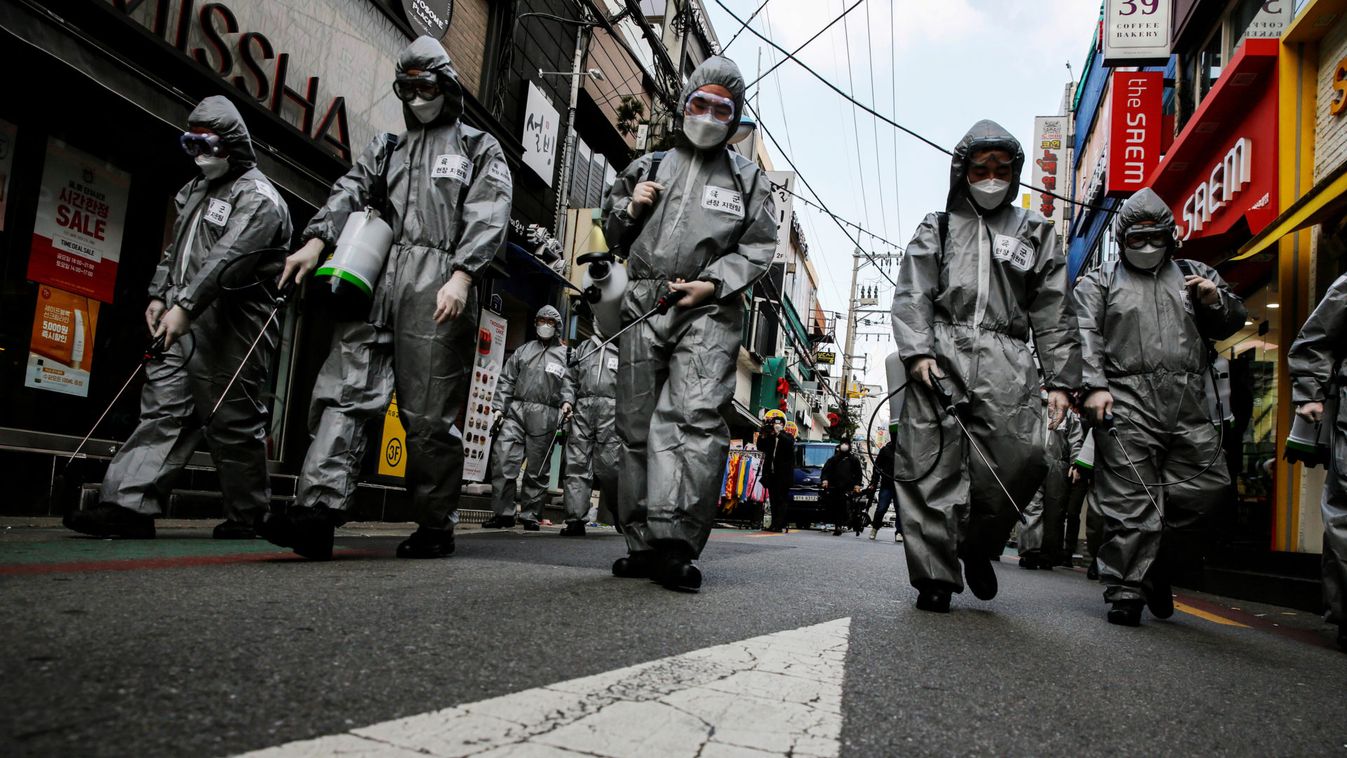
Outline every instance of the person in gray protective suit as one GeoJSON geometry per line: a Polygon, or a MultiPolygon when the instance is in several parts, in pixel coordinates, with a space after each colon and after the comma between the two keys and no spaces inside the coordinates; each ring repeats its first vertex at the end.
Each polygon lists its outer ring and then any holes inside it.
{"type": "Polygon", "coordinates": [[[1297,407],[1296,413],[1310,422],[1332,424],[1332,450],[1321,503],[1324,527],[1322,564],[1324,597],[1329,622],[1338,624],[1337,644],[1347,652],[1347,378],[1342,369],[1347,354],[1347,275],[1335,281],[1305,323],[1287,355],[1292,384],[1292,398],[1297,407]],[[1325,413],[1333,407],[1332,398],[1336,398],[1337,415],[1330,419],[1325,413]]]}
{"type": "Polygon", "coordinates": [[[945,213],[928,214],[909,243],[898,273],[892,316],[895,340],[917,391],[909,391],[899,418],[895,477],[917,481],[897,484],[907,562],[919,609],[947,613],[952,592],[962,592],[965,579],[976,598],[990,600],[998,590],[991,558],[1001,553],[1016,518],[1016,506],[1026,507],[1045,475],[1040,388],[1048,389],[1048,426],[1054,428],[1063,421],[1080,373],[1078,338],[1066,294],[1066,265],[1054,228],[1039,213],[1014,206],[1025,155],[1017,139],[997,124],[984,120],[974,125],[954,149],[945,213]],[[948,389],[971,436],[997,469],[989,471],[954,419],[947,416],[931,387],[937,382],[948,389]],[[998,474],[1016,503],[1011,503],[997,481],[998,474]],[[1031,332],[1043,373],[1035,367],[1031,332]]]}
{"type": "Polygon", "coordinates": [[[463,440],[454,422],[467,400],[476,330],[476,295],[473,284],[506,240],[513,182],[503,152],[494,137],[460,122],[464,97],[451,61],[439,41],[423,35],[399,53],[393,89],[402,101],[406,132],[377,135],[334,186],[331,195],[303,233],[305,244],[288,259],[282,280],[300,280],[315,267],[322,253],[334,245],[349,215],[383,199],[395,240],[375,288],[369,317],[337,324],[328,358],[320,370],[313,393],[310,420],[313,437],[299,477],[295,504],[285,516],[269,520],[262,530],[269,540],[315,560],[331,556],[334,526],[345,521],[365,447],[365,424],[383,414],[395,389],[399,416],[406,430],[406,482],[419,528],[396,549],[400,558],[433,558],[452,554],[462,480],[463,440]]]}
{"type": "Polygon", "coordinates": [[[163,338],[166,349],[163,361],[148,364],[139,425],[113,458],[102,483],[98,507],[70,514],[64,523],[73,530],[97,536],[149,538],[174,481],[204,436],[219,477],[228,520],[215,528],[215,538],[253,538],[253,525],[271,506],[266,457],[268,373],[279,342],[279,322],[266,326],[274,301],[260,286],[229,293],[222,290],[221,274],[229,264],[230,280],[260,275],[266,263],[252,252],[289,245],[292,229],[289,210],[270,181],[258,170],[248,131],[236,107],[222,96],[203,99],[188,117],[189,130],[179,140],[203,172],[180,190],[174,200],[177,214],[172,242],[163,253],[150,285],[146,322],[153,336],[163,338]],[[247,361],[224,402],[212,416],[211,411],[247,355],[247,361]],[[248,357],[248,348],[261,335],[256,350],[248,357]]]}
{"type": "Polygon", "coordinates": [[[1083,394],[1086,419],[1095,426],[1095,496],[1104,524],[1104,538],[1097,558],[1110,624],[1139,625],[1143,601],[1157,618],[1168,618],[1174,611],[1169,579],[1175,558],[1183,552],[1177,542],[1198,539],[1204,517],[1219,502],[1231,481],[1219,448],[1219,430],[1208,412],[1206,379],[1210,368],[1209,341],[1227,338],[1244,325],[1247,310],[1215,271],[1201,262],[1172,259],[1176,244],[1174,217],[1165,202],[1153,191],[1143,188],[1122,204],[1113,229],[1123,256],[1082,277],[1074,291],[1083,355],[1083,394]]]}
{"type": "Polygon", "coordinates": [[[613,573],[620,577],[653,577],[670,589],[697,590],[702,576],[693,562],[700,556],[711,531],[730,434],[719,409],[733,398],[743,319],[741,294],[768,270],[776,245],[776,214],[769,180],[756,164],[725,148],[743,110],[745,83],[734,62],[718,56],[707,59],[693,72],[680,95],[676,124],[681,142],[658,161],[658,172],[652,176],[653,153],[637,159],[618,176],[604,203],[607,239],[627,250],[629,283],[623,302],[623,319],[629,323],[650,311],[670,289],[682,296],[673,309],[635,326],[621,339],[618,382],[617,427],[625,449],[619,497],[620,521],[630,554],[614,562],[613,573]]]}
{"type": "Polygon", "coordinates": [[[618,360],[617,347],[601,346],[603,338],[596,320],[594,337],[575,348],[574,362],[569,369],[561,390],[562,414],[570,419],[570,430],[566,442],[566,458],[564,476],[564,500],[567,516],[562,536],[583,536],[595,482],[600,492],[600,507],[616,513],[618,476],[622,448],[615,425],[618,360]]]}
{"type": "Polygon", "coordinates": [[[541,512],[545,501],[548,472],[544,467],[562,422],[562,386],[567,372],[567,349],[558,334],[561,317],[556,308],[549,305],[538,310],[535,319],[536,339],[519,347],[505,363],[498,383],[495,407],[499,429],[492,448],[493,517],[482,524],[483,528],[510,528],[516,524],[516,482],[523,469],[523,488],[519,519],[526,531],[538,531],[541,512]]]}
{"type": "Polygon", "coordinates": [[[1072,491],[1071,469],[1083,443],[1083,428],[1075,412],[1068,412],[1065,421],[1055,429],[1047,431],[1045,437],[1045,461],[1047,469],[1042,485],[1025,511],[1027,523],[1020,526],[1017,543],[1021,568],[1050,570],[1062,561],[1063,532],[1072,491]]]}

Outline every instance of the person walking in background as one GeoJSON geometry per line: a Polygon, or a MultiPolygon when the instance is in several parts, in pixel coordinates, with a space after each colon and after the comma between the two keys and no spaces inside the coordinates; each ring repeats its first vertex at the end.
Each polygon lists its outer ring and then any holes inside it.
{"type": "MultiPolygon", "coordinates": [[[[875,540],[884,518],[892,504],[896,502],[896,486],[894,478],[895,443],[891,438],[878,452],[870,485],[870,489],[876,492],[877,502],[869,539],[875,540]]],[[[903,538],[901,520],[895,512],[895,542],[902,542],[903,538]]]]}
{"type": "Polygon", "coordinates": [[[795,475],[795,437],[786,430],[785,415],[778,410],[774,416],[770,410],[757,446],[764,454],[764,473],[770,501],[771,521],[765,527],[766,531],[783,532],[787,530],[793,501],[792,492],[795,475]]]}

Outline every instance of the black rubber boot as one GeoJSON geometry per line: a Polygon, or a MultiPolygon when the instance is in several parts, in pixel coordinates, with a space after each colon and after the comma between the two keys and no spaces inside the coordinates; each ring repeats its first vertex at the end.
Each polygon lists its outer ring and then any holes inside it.
{"type": "Polygon", "coordinates": [[[213,539],[222,540],[250,540],[258,536],[254,527],[249,523],[228,519],[214,527],[212,535],[213,539]]]}
{"type": "Polygon", "coordinates": [[[524,531],[540,531],[540,525],[538,521],[529,519],[531,520],[523,520],[522,523],[524,531]]]}
{"type": "Polygon", "coordinates": [[[974,547],[970,547],[960,551],[963,565],[965,583],[976,598],[986,601],[993,599],[997,595],[998,589],[997,578],[990,559],[979,550],[974,547]]]}
{"type": "Polygon", "coordinates": [[[685,592],[698,592],[702,584],[702,575],[698,567],[690,560],[683,557],[671,556],[665,558],[656,575],[653,579],[666,589],[685,592]]]}
{"type": "Polygon", "coordinates": [[[1097,562],[1091,561],[1086,573],[1087,579],[1091,581],[1098,581],[1100,578],[1098,570],[1097,562]]]}
{"type": "Polygon", "coordinates": [[[298,506],[291,506],[286,515],[289,522],[290,545],[296,554],[308,559],[318,561],[330,560],[333,552],[335,525],[342,520],[326,507],[309,508],[298,506]]]}
{"type": "Polygon", "coordinates": [[[1347,622],[1344,622],[1339,625],[1339,629],[1337,639],[1337,644],[1342,651],[1347,652],[1347,622]]]}
{"type": "Polygon", "coordinates": [[[1111,607],[1107,614],[1107,621],[1112,624],[1135,627],[1140,626],[1143,602],[1139,600],[1121,600],[1113,602],[1111,607]]]}
{"type": "Polygon", "coordinates": [[[1021,569],[1032,570],[1037,570],[1039,567],[1039,562],[1035,556],[1027,554],[1020,557],[1019,562],[1019,566],[1021,569]]]}
{"type": "Polygon", "coordinates": [[[272,544],[282,547],[293,547],[294,541],[294,531],[293,526],[287,513],[267,512],[260,516],[254,526],[256,533],[272,544]]]}
{"type": "Polygon", "coordinates": [[[929,588],[920,590],[916,603],[916,609],[937,613],[950,613],[951,591],[944,588],[929,588]]]}
{"type": "Polygon", "coordinates": [[[1174,609],[1172,588],[1166,571],[1158,563],[1153,565],[1142,587],[1146,606],[1152,615],[1158,619],[1168,619],[1173,615],[1174,609]]]}
{"type": "Polygon", "coordinates": [[[585,522],[581,521],[567,521],[564,527],[560,532],[560,536],[566,537],[581,536],[585,536],[585,522]]]}
{"type": "Polygon", "coordinates": [[[513,516],[493,516],[481,524],[481,528],[488,529],[504,529],[513,528],[515,524],[515,520],[513,516]]]}
{"type": "Polygon", "coordinates": [[[396,553],[398,558],[427,559],[446,557],[452,555],[454,551],[454,537],[452,528],[448,529],[431,528],[420,526],[409,538],[398,545],[396,553]]]}
{"type": "Polygon", "coordinates": [[[91,509],[71,512],[64,517],[63,523],[67,528],[85,534],[98,537],[128,539],[154,539],[156,532],[153,516],[145,515],[117,505],[103,503],[91,509]]]}
{"type": "Polygon", "coordinates": [[[650,578],[653,574],[655,555],[653,550],[641,551],[631,553],[627,556],[617,559],[612,566],[613,575],[620,578],[650,578]]]}

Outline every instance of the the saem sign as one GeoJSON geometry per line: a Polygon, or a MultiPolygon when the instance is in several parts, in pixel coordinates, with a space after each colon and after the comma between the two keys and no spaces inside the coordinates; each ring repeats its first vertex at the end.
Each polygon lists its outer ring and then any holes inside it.
{"type": "Polygon", "coordinates": [[[1163,75],[1159,72],[1113,72],[1111,86],[1111,99],[1112,105],[1106,191],[1110,195],[1128,195],[1146,186],[1146,178],[1159,163],[1161,150],[1163,75]]]}
{"type": "Polygon", "coordinates": [[[1200,235],[1211,224],[1213,217],[1219,218],[1222,212],[1229,207],[1241,202],[1251,183],[1254,145],[1248,137],[1240,137],[1228,151],[1210,167],[1206,174],[1206,180],[1198,183],[1192,192],[1184,201],[1180,211],[1181,231],[1182,239],[1187,240],[1194,234],[1200,235]]]}

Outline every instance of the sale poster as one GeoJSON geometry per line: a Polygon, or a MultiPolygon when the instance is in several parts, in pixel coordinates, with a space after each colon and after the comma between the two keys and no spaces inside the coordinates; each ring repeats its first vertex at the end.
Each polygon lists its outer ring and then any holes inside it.
{"type": "Polygon", "coordinates": [[[39,199],[27,276],[30,280],[110,303],[113,299],[131,175],[105,162],[56,140],[50,140],[48,146],[39,193],[39,199]]]}
{"type": "Polygon", "coordinates": [[[14,156],[14,148],[17,136],[17,127],[9,122],[0,119],[0,231],[4,231],[10,180],[14,156]]]}
{"type": "Polygon", "coordinates": [[[97,319],[100,305],[98,300],[44,285],[39,287],[24,386],[87,398],[97,319]]]}
{"type": "Polygon", "coordinates": [[[483,482],[487,477],[496,386],[503,366],[508,321],[499,314],[483,309],[480,316],[478,338],[473,364],[468,406],[465,418],[464,443],[465,455],[463,477],[466,482],[483,482]]]}

